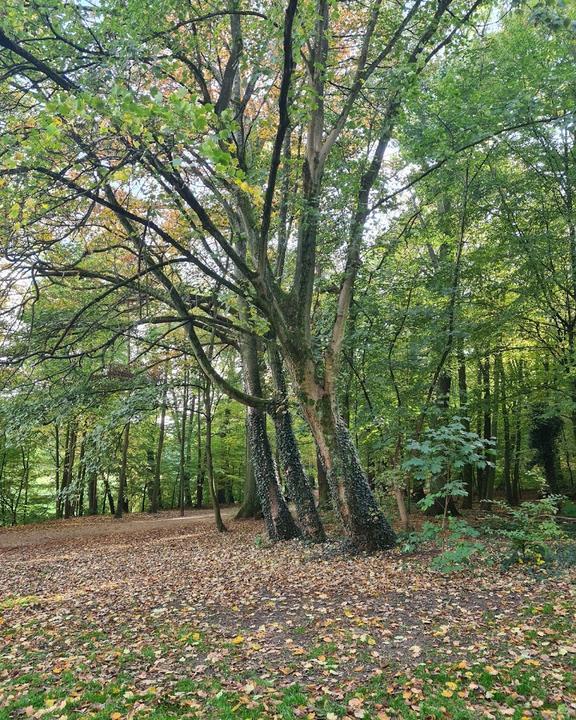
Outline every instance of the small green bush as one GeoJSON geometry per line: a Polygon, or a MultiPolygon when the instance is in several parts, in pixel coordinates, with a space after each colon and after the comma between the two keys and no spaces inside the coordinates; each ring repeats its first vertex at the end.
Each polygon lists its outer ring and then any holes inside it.
{"type": "Polygon", "coordinates": [[[488,531],[505,540],[509,551],[505,559],[505,564],[509,565],[514,563],[525,564],[543,565],[553,557],[552,547],[554,543],[565,539],[566,535],[555,519],[560,504],[563,498],[558,495],[551,495],[536,501],[524,502],[517,507],[512,507],[501,501],[494,501],[491,505],[499,507],[503,513],[499,515],[493,515],[488,518],[489,527],[488,531]]]}

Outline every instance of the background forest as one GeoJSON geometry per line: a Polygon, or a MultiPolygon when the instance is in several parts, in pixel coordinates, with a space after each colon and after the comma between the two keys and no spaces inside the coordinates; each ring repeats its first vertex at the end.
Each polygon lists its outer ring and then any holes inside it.
{"type": "MultiPolygon", "coordinates": [[[[324,532],[311,502],[327,509],[330,492],[347,534],[362,547],[386,546],[390,540],[361,528],[373,502],[407,529],[418,500],[450,497],[450,509],[500,497],[513,506],[546,492],[574,497],[576,465],[576,93],[574,24],[571,4],[416,3],[407,11],[393,3],[354,10],[340,4],[266,10],[167,7],[137,16],[137,3],[28,3],[26,25],[18,1],[2,9],[0,121],[1,293],[0,523],[9,525],[56,517],[214,506],[220,528],[219,504],[240,503],[244,517],[263,511],[271,538],[295,534],[283,496],[292,504],[304,535],[321,540],[324,532]],[[344,427],[350,458],[337,442],[344,427]],[[355,502],[368,486],[369,505],[355,502]]],[[[575,504],[565,499],[563,514],[573,514],[575,504]]]]}

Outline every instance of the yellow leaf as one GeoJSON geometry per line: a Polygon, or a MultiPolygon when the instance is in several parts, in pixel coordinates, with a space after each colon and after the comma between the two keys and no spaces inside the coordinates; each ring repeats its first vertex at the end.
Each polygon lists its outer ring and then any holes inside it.
{"type": "Polygon", "coordinates": [[[112,714],[111,712],[110,719],[113,720],[119,720],[122,718],[122,714],[119,712],[113,712],[112,714]]]}
{"type": "Polygon", "coordinates": [[[449,689],[454,690],[457,688],[457,684],[449,681],[450,682],[446,682],[446,685],[449,689]]]}
{"type": "Polygon", "coordinates": [[[444,689],[441,694],[442,694],[443,697],[450,698],[453,696],[453,691],[448,689],[444,689]]]}
{"type": "Polygon", "coordinates": [[[498,670],[496,670],[493,666],[489,665],[488,665],[484,667],[484,669],[489,675],[494,676],[499,675],[498,670]]]}
{"type": "Polygon", "coordinates": [[[236,645],[238,645],[244,642],[244,637],[241,635],[237,635],[232,639],[232,643],[236,645]]]}

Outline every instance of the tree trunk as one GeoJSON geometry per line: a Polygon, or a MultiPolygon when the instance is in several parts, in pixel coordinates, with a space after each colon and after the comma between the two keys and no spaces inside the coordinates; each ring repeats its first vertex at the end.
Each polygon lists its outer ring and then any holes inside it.
{"type": "MultiPolygon", "coordinates": [[[[480,361],[479,368],[479,375],[481,399],[482,435],[485,440],[490,440],[492,436],[491,399],[490,384],[490,367],[489,358],[484,361],[480,361]]],[[[480,501],[488,498],[489,473],[490,468],[487,466],[478,470],[478,492],[480,501]]]]}
{"type": "MultiPolygon", "coordinates": [[[[253,407],[249,407],[247,424],[255,481],[268,535],[271,541],[288,540],[300,536],[300,532],[291,515],[281,491],[266,428],[266,416],[264,411],[253,407]]],[[[262,396],[262,388],[260,378],[256,340],[250,336],[242,345],[242,357],[245,379],[248,390],[253,395],[262,396]]]]}
{"type": "Polygon", "coordinates": [[[62,518],[62,505],[60,495],[60,437],[58,425],[55,425],[55,479],[56,501],[56,518],[62,518]]]}
{"type": "Polygon", "coordinates": [[[185,497],[185,503],[186,507],[191,508],[193,505],[191,485],[192,450],[192,443],[194,426],[196,397],[194,394],[191,398],[186,436],[185,469],[184,485],[185,497]]]}
{"type": "MultiPolygon", "coordinates": [[[[470,432],[470,424],[468,402],[468,393],[466,369],[466,362],[464,352],[463,343],[461,339],[458,344],[457,356],[458,364],[458,375],[459,405],[462,418],[462,422],[466,431],[470,432]]],[[[467,494],[463,499],[463,508],[471,509],[473,505],[474,477],[474,470],[472,465],[468,464],[463,467],[463,479],[467,494]]]]}
{"type": "Polygon", "coordinates": [[[104,479],[105,489],[104,499],[103,504],[102,513],[106,512],[105,511],[105,506],[106,500],[108,500],[109,508],[111,515],[115,515],[115,505],[110,487],[108,474],[104,479]]]}
{"type": "Polygon", "coordinates": [[[158,513],[162,506],[161,501],[161,465],[165,434],[166,400],[166,385],[164,385],[161,403],[158,438],[155,457],[154,475],[151,483],[150,500],[150,509],[152,513],[158,513]]]}
{"type": "Polygon", "coordinates": [[[201,415],[201,405],[198,401],[197,418],[197,466],[196,491],[195,508],[198,509],[202,508],[203,502],[204,480],[205,475],[204,472],[204,459],[202,455],[201,415]]]}
{"type": "Polygon", "coordinates": [[[253,461],[250,448],[248,424],[248,413],[246,408],[246,413],[245,428],[246,426],[245,471],[244,494],[242,504],[237,513],[234,519],[259,518],[263,516],[258,497],[253,466],[253,461]]]}
{"type": "MultiPolygon", "coordinates": [[[[500,376],[496,369],[496,361],[494,361],[493,382],[493,395],[489,403],[490,406],[489,411],[491,415],[491,436],[497,444],[498,430],[498,415],[500,403],[500,376]]],[[[490,466],[488,468],[488,473],[487,500],[491,502],[494,498],[496,475],[497,455],[493,454],[490,466]]],[[[487,360],[488,365],[489,367],[489,360],[487,360]]]]}
{"type": "Polygon", "coordinates": [[[88,474],[87,491],[88,489],[88,511],[89,515],[97,515],[98,513],[97,479],[97,474],[95,470],[91,470],[88,474]]]}
{"type": "Polygon", "coordinates": [[[302,407],[316,441],[326,471],[333,507],[342,524],[350,542],[357,550],[370,551],[394,547],[396,540],[396,536],[377,504],[371,491],[367,477],[361,466],[358,454],[348,429],[338,414],[335,398],[330,398],[327,393],[317,392],[321,389],[309,379],[307,383],[301,383],[299,387],[313,388],[315,396],[303,398],[302,407]]]}
{"type": "Polygon", "coordinates": [[[319,508],[324,509],[328,507],[330,502],[329,497],[329,490],[327,477],[321,456],[317,449],[316,456],[316,462],[318,482],[318,504],[319,508]]]}
{"type": "Polygon", "coordinates": [[[121,463],[119,477],[118,493],[116,507],[115,518],[120,519],[122,518],[125,506],[127,464],[129,441],[130,423],[126,423],[122,437],[122,444],[121,463]]]}
{"type": "Polygon", "coordinates": [[[184,384],[182,418],[180,427],[179,458],[179,501],[180,515],[184,516],[185,496],[186,470],[186,444],[187,430],[188,406],[189,388],[187,382],[187,377],[188,373],[186,373],[184,384]]]}
{"type": "Polygon", "coordinates": [[[509,411],[507,397],[506,378],[502,356],[500,353],[496,357],[496,367],[499,377],[500,399],[503,427],[503,482],[506,499],[508,503],[512,505],[516,504],[512,486],[512,446],[509,411]]]}
{"type": "Polygon", "coordinates": [[[26,451],[22,450],[23,462],[23,476],[24,492],[23,515],[22,521],[24,525],[27,521],[28,509],[29,480],[30,476],[30,448],[28,447],[26,451]]]}
{"type": "Polygon", "coordinates": [[[75,458],[77,435],[76,424],[73,422],[69,424],[67,431],[65,454],[63,468],[61,489],[64,495],[63,501],[64,509],[64,518],[67,519],[71,516],[72,512],[71,494],[73,482],[73,470],[75,458]]]}
{"type": "Polygon", "coordinates": [[[269,359],[274,387],[281,404],[273,413],[276,435],[276,441],[281,467],[288,491],[296,506],[298,524],[305,538],[312,542],[324,542],[326,537],[322,523],[318,514],[312,489],[307,479],[294,433],[291,416],[288,408],[287,389],[281,358],[276,347],[272,345],[269,349],[269,359]]]}
{"type": "Polygon", "coordinates": [[[209,380],[205,378],[204,397],[205,431],[205,465],[213,508],[216,526],[219,532],[226,532],[227,529],[222,520],[217,489],[215,483],[212,450],[212,387],[209,380]]]}
{"type": "Polygon", "coordinates": [[[78,497],[77,514],[79,517],[83,516],[84,510],[84,494],[86,474],[85,452],[86,448],[86,434],[84,433],[81,440],[77,476],[78,497]]]}

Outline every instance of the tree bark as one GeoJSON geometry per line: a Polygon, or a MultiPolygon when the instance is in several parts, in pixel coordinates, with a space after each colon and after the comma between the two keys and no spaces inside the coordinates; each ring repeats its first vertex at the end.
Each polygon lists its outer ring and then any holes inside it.
{"type": "Polygon", "coordinates": [[[73,470],[75,459],[77,436],[77,429],[75,423],[71,422],[67,427],[65,454],[63,466],[61,490],[64,495],[63,501],[64,511],[64,518],[67,519],[72,515],[72,506],[70,494],[72,489],[73,479],[73,470]]]}
{"type": "Polygon", "coordinates": [[[246,431],[245,435],[246,439],[245,458],[245,477],[243,502],[235,517],[237,519],[259,518],[263,516],[258,496],[249,439],[248,416],[248,412],[246,408],[246,418],[245,423],[246,431]]]}
{"type": "Polygon", "coordinates": [[[226,532],[227,529],[222,519],[217,489],[215,483],[215,479],[213,463],[212,448],[212,387],[209,380],[205,378],[204,395],[205,433],[205,465],[214,513],[216,527],[219,532],[226,532]]]}
{"type": "Polygon", "coordinates": [[[90,470],[88,473],[88,480],[87,484],[88,496],[88,515],[98,515],[98,505],[97,482],[97,474],[95,470],[90,470]]]}
{"type": "MultiPolygon", "coordinates": [[[[248,436],[256,486],[268,535],[271,541],[289,540],[300,536],[300,532],[293,519],[281,491],[266,428],[266,415],[264,411],[251,406],[248,410],[248,436]]],[[[242,344],[241,352],[246,384],[249,392],[262,397],[262,390],[256,340],[250,336],[242,344]]]]}
{"type": "Polygon", "coordinates": [[[328,480],[321,456],[317,449],[316,456],[316,461],[318,484],[318,504],[320,509],[325,509],[330,505],[328,480]]]}
{"type": "Polygon", "coordinates": [[[130,423],[128,422],[123,429],[122,440],[121,463],[119,474],[118,494],[117,498],[115,516],[116,519],[121,519],[123,515],[126,500],[125,495],[126,495],[127,463],[129,443],[130,423]]]}
{"type": "Polygon", "coordinates": [[[326,536],[322,523],[318,514],[312,489],[307,479],[294,433],[291,415],[288,408],[287,388],[281,358],[275,346],[270,346],[268,355],[274,388],[280,402],[273,413],[276,435],[276,442],[283,476],[290,495],[294,501],[296,508],[298,524],[305,538],[312,542],[325,542],[326,536]]]}
{"type": "Polygon", "coordinates": [[[335,395],[327,392],[316,383],[309,370],[300,368],[301,372],[299,385],[302,410],[308,422],[317,444],[327,476],[333,507],[343,526],[349,541],[355,549],[368,552],[394,547],[396,540],[396,535],[376,503],[349,431],[338,412],[335,395]]]}
{"type": "Polygon", "coordinates": [[[201,403],[198,401],[197,414],[197,465],[196,488],[196,498],[194,507],[198,509],[202,508],[203,503],[204,481],[205,476],[204,469],[204,460],[202,452],[201,416],[201,403]]]}
{"type": "MultiPolygon", "coordinates": [[[[458,344],[457,354],[458,366],[458,375],[459,405],[462,418],[462,422],[466,431],[470,433],[470,423],[468,403],[468,392],[466,366],[466,362],[462,339],[458,344]]],[[[464,485],[467,491],[467,495],[463,499],[463,507],[467,509],[471,509],[473,505],[474,481],[474,470],[472,465],[468,464],[462,469],[464,485]]]]}
{"type": "Polygon", "coordinates": [[[510,420],[507,396],[506,376],[501,352],[496,355],[496,369],[499,377],[500,399],[503,427],[503,482],[506,499],[509,504],[516,505],[516,499],[513,492],[512,483],[512,444],[511,437],[510,420]]]}
{"type": "Polygon", "coordinates": [[[158,438],[155,456],[154,476],[151,484],[150,499],[150,508],[152,513],[158,513],[162,506],[161,501],[161,465],[165,434],[166,400],[166,394],[167,390],[165,384],[163,390],[160,412],[160,416],[158,438]]]}

